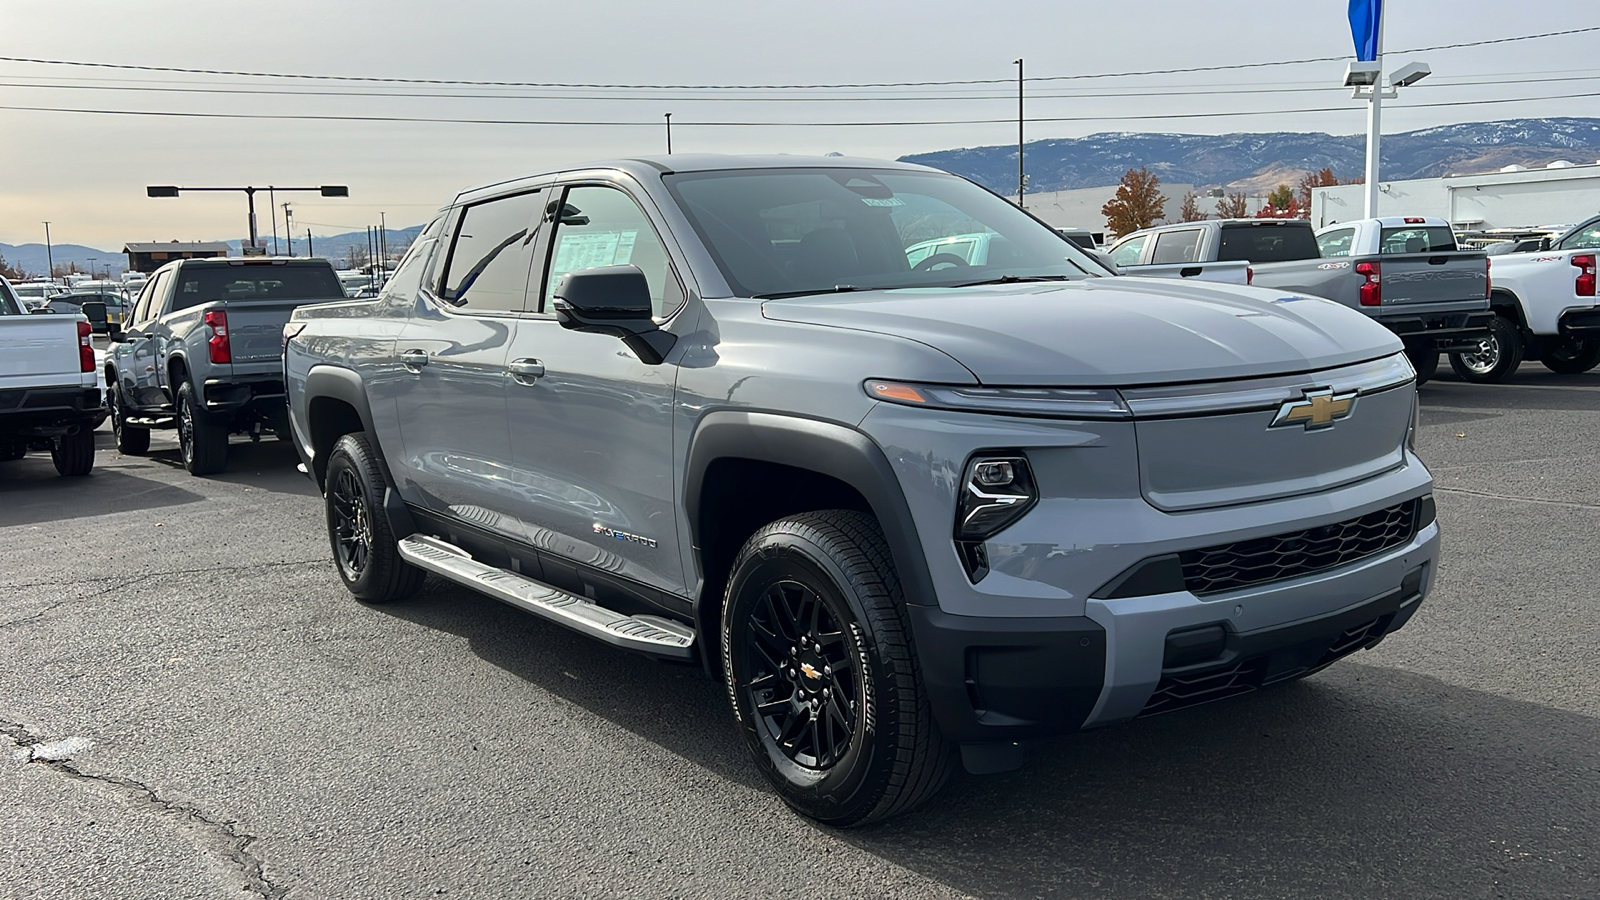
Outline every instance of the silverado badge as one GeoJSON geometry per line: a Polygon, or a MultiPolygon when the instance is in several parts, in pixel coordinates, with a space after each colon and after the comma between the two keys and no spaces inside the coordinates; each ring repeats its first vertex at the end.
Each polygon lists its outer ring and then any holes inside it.
{"type": "Polygon", "coordinates": [[[1331,389],[1307,391],[1302,399],[1287,401],[1281,405],[1269,427],[1273,428],[1300,425],[1307,431],[1331,428],[1334,422],[1348,417],[1352,414],[1358,394],[1357,390],[1337,395],[1331,389]]]}

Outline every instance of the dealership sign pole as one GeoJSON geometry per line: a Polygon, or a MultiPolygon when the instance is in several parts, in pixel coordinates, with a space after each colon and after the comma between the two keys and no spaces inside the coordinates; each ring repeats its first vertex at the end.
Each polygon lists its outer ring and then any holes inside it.
{"type": "MultiPolygon", "coordinates": [[[[1382,0],[1349,0],[1349,15],[1355,47],[1357,64],[1366,63],[1371,67],[1354,70],[1371,73],[1371,81],[1367,81],[1368,106],[1365,171],[1364,218],[1372,218],[1377,216],[1381,127],[1382,80],[1380,75],[1382,63],[1382,0]]],[[[1347,73],[1347,85],[1352,80],[1347,73]]],[[[1357,86],[1357,97],[1362,92],[1357,86]]]]}

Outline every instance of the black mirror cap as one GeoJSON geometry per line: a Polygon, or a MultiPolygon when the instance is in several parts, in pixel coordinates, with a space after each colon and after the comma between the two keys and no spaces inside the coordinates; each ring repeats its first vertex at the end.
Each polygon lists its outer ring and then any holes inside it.
{"type": "Polygon", "coordinates": [[[620,265],[574,271],[563,275],[554,293],[557,304],[558,316],[562,315],[561,307],[565,305],[572,316],[582,322],[651,319],[653,310],[647,278],[637,266],[620,265]]]}

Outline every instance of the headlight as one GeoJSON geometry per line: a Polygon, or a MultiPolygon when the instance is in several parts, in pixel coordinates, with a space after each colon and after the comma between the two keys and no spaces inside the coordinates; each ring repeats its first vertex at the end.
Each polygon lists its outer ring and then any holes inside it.
{"type": "Polygon", "coordinates": [[[1018,452],[1001,451],[978,454],[969,460],[964,472],[954,528],[954,535],[964,568],[974,584],[988,573],[988,564],[983,542],[1015,522],[1038,502],[1038,492],[1027,458],[1018,452]]]}
{"type": "Polygon", "coordinates": [[[996,388],[917,384],[872,380],[864,383],[865,393],[876,399],[907,406],[1035,417],[1081,419],[1128,419],[1133,415],[1118,391],[1097,389],[1027,388],[1014,387],[996,388]]]}

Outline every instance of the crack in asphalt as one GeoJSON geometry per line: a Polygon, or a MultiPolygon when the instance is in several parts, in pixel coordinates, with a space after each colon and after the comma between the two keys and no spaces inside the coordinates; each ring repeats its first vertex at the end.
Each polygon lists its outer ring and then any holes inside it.
{"type": "Polygon", "coordinates": [[[1442,487],[1435,485],[1433,490],[1437,492],[1456,493],[1515,502],[1535,503],[1581,509],[1600,510],[1600,504],[1595,504],[1530,497],[1524,497],[1458,488],[1442,487]]]}
{"type": "MultiPolygon", "coordinates": [[[[246,879],[243,888],[266,900],[282,900],[289,888],[274,884],[266,874],[262,862],[248,848],[259,839],[255,836],[238,831],[234,822],[213,819],[193,805],[163,798],[153,789],[139,781],[121,776],[84,772],[69,759],[55,759],[32,757],[26,764],[40,765],[73,778],[115,788],[129,799],[157,813],[175,819],[179,825],[199,838],[202,844],[219,853],[246,879]]],[[[0,731],[20,750],[30,750],[43,743],[22,724],[0,720],[0,731]]]]}
{"type": "Polygon", "coordinates": [[[296,560],[245,565],[212,567],[145,573],[130,577],[120,576],[105,576],[86,578],[79,581],[52,581],[0,586],[7,590],[42,586],[83,585],[106,581],[117,581],[104,589],[80,596],[57,601],[37,612],[21,618],[0,622],[0,630],[43,618],[62,606],[93,599],[153,578],[181,575],[306,565],[324,561],[325,557],[311,560],[296,560]]]}

